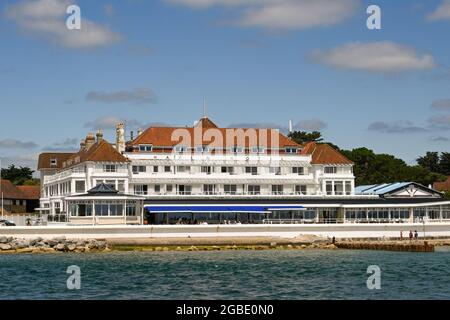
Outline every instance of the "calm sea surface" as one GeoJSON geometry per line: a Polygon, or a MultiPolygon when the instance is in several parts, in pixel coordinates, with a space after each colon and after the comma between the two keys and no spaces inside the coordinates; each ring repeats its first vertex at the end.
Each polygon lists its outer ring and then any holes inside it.
{"type": "Polygon", "coordinates": [[[182,252],[123,252],[80,254],[40,254],[0,255],[0,299],[450,299],[450,251],[430,253],[406,253],[375,251],[325,250],[285,251],[269,250],[262,251],[182,252]],[[81,270],[81,290],[68,290],[66,284],[69,275],[66,271],[69,265],[78,265],[81,270]],[[381,269],[381,290],[367,290],[368,265],[378,265],[381,269]]]}

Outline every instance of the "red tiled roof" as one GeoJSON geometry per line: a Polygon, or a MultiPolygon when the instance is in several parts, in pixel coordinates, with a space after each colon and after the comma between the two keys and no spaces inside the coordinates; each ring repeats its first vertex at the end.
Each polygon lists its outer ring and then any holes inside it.
{"type": "Polygon", "coordinates": [[[6,199],[26,199],[26,195],[17,187],[11,183],[11,181],[3,179],[0,180],[1,188],[1,193],[3,193],[3,198],[6,199]]]}
{"type": "Polygon", "coordinates": [[[58,169],[62,168],[62,166],[63,162],[67,160],[68,158],[74,154],[75,153],[42,153],[39,155],[38,162],[38,170],[47,169],[58,169]],[[51,159],[56,159],[56,165],[51,165],[51,159]]]}
{"type": "Polygon", "coordinates": [[[179,144],[188,147],[194,147],[198,145],[208,145],[212,147],[220,147],[243,146],[247,148],[253,146],[262,146],[270,148],[274,147],[284,148],[289,146],[302,147],[281,133],[277,129],[247,128],[218,128],[212,121],[207,118],[203,118],[193,127],[151,127],[147,129],[139,136],[132,141],[128,143],[128,146],[136,146],[142,144],[149,144],[155,147],[172,147],[179,144]],[[197,135],[199,135],[201,129],[201,141],[197,141],[197,135]],[[201,128],[199,123],[202,124],[201,128]]]}
{"type": "Polygon", "coordinates": [[[87,149],[85,148],[74,154],[66,160],[63,164],[62,168],[67,168],[80,163],[88,161],[101,162],[128,162],[129,160],[116,150],[110,143],[105,140],[100,141],[95,143],[87,149]]]}
{"type": "Polygon", "coordinates": [[[351,161],[341,153],[333,148],[329,144],[323,143],[325,144],[320,144],[313,142],[309,142],[311,143],[307,143],[301,153],[308,154],[312,154],[312,159],[311,164],[352,164],[354,163],[351,161]]]}
{"type": "Polygon", "coordinates": [[[30,200],[39,200],[40,196],[40,186],[38,185],[34,186],[30,186],[24,185],[26,186],[17,186],[17,187],[25,196],[24,200],[25,199],[30,200]]]}
{"type": "Polygon", "coordinates": [[[436,182],[433,184],[433,188],[439,191],[450,191],[450,176],[449,176],[446,181],[442,182],[436,182]]]}

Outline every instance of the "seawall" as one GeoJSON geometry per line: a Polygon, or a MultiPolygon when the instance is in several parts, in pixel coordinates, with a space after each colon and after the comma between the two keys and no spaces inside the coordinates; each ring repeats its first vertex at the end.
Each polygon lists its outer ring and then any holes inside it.
{"type": "Polygon", "coordinates": [[[232,237],[236,238],[247,237],[270,237],[293,238],[303,235],[313,235],[325,238],[388,238],[399,238],[402,231],[403,237],[407,237],[410,230],[417,230],[420,238],[427,237],[450,237],[450,223],[409,223],[407,224],[303,224],[299,225],[291,224],[231,225],[167,225],[133,226],[114,225],[106,226],[73,226],[61,225],[18,227],[0,227],[0,235],[21,238],[33,238],[37,237],[50,238],[61,236],[74,239],[84,239],[127,238],[131,239],[148,238],[175,238],[232,237]]]}

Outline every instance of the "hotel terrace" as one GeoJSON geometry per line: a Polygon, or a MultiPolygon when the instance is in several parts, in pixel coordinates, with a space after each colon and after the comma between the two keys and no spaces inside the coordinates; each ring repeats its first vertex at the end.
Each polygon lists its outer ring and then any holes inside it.
{"type": "Polygon", "coordinates": [[[95,135],[91,134],[81,141],[80,150],[75,153],[44,153],[39,156],[38,169],[41,175],[41,188],[40,211],[47,215],[49,223],[66,223],[74,225],[91,224],[146,224],[251,223],[395,223],[425,221],[450,221],[450,201],[445,201],[441,193],[430,188],[411,182],[355,187],[352,162],[328,144],[310,142],[304,145],[299,145],[275,129],[239,128],[220,128],[207,117],[203,117],[192,127],[151,127],[135,135],[131,131],[127,142],[124,124],[117,124],[115,145],[107,142],[100,131],[95,135]]]}

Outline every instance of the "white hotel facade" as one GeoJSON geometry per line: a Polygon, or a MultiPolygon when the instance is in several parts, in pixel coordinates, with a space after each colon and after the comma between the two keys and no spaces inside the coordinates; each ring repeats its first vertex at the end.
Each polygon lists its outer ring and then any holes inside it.
{"type": "Polygon", "coordinates": [[[305,145],[299,145],[274,129],[230,128],[218,128],[210,119],[203,117],[192,127],[151,127],[126,141],[123,124],[117,125],[115,145],[104,140],[100,131],[96,136],[90,134],[81,142],[79,151],[75,153],[44,153],[40,155],[38,167],[42,180],[40,210],[49,215],[49,221],[61,221],[72,224],[99,224],[146,223],[150,224],[197,223],[277,223],[410,222],[415,219],[450,220],[450,202],[443,199],[441,194],[429,188],[413,183],[355,188],[352,162],[328,144],[309,143],[305,145]]]}

